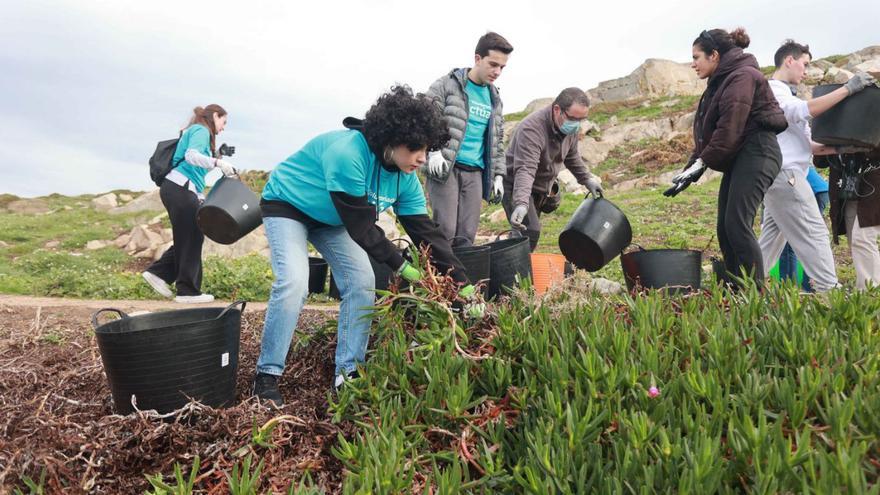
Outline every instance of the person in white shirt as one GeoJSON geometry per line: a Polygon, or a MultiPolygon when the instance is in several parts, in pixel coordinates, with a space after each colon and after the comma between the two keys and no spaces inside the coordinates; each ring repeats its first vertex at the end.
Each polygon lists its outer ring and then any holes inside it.
{"type": "Polygon", "coordinates": [[[812,163],[812,155],[836,154],[835,148],[814,143],[811,139],[810,120],[826,111],[874,81],[870,74],[858,73],[842,87],[826,95],[809,100],[798,99],[793,90],[804,78],[812,56],[807,45],[802,45],[788,39],[777,51],[774,57],[776,69],[769,84],[789,124],[788,129],[777,136],[783,158],[781,170],[765,195],[761,234],[758,241],[761,248],[765,272],[774,264],[788,241],[812,281],[814,289],[819,293],[838,287],[828,228],[817,208],[815,199],[806,176],[812,163]]]}

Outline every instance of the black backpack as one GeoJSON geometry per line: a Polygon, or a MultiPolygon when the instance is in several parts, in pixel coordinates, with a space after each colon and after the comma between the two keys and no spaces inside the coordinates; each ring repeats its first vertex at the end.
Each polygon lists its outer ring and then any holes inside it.
{"type": "Polygon", "coordinates": [[[174,139],[162,141],[158,143],[154,152],[149,160],[150,176],[153,182],[158,186],[160,186],[166,175],[182,161],[181,159],[176,163],[172,163],[174,154],[176,150],[180,137],[174,139]]]}

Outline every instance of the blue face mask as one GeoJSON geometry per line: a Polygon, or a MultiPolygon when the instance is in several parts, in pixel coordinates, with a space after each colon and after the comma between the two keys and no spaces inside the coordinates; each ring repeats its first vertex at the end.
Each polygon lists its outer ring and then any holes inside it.
{"type": "Polygon", "coordinates": [[[560,131],[564,134],[568,135],[577,133],[580,128],[580,122],[573,120],[565,120],[560,127],[560,131]]]}

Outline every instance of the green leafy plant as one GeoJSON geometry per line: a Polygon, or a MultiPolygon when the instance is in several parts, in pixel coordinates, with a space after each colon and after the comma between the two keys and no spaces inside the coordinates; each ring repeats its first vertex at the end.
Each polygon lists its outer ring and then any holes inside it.
{"type": "Polygon", "coordinates": [[[180,463],[175,463],[174,470],[174,475],[175,485],[170,485],[164,482],[162,474],[158,473],[154,475],[145,475],[152,488],[147,494],[150,495],[188,495],[192,494],[196,479],[198,475],[200,460],[198,455],[194,459],[188,478],[184,477],[180,463]]]}

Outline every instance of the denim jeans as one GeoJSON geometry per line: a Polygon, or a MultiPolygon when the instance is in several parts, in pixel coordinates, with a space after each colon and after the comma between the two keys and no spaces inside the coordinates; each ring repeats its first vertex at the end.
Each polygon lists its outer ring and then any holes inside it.
{"type": "Polygon", "coordinates": [[[341,297],[335,359],[336,374],[353,372],[359,363],[364,362],[370,331],[370,309],[374,304],[374,274],[367,254],[349,235],[343,226],[324,227],[309,229],[302,223],[292,219],[280,217],[265,217],[264,222],[270,250],[270,259],[274,277],[264,323],[260,355],[257,362],[257,371],[277,376],[282,374],[293,335],[308,292],[309,267],[307,242],[311,242],[328,263],[334,275],[341,297]]]}
{"type": "MultiPolygon", "coordinates": [[[[786,244],[780,257],[779,266],[779,274],[781,280],[796,280],[797,276],[797,257],[790,245],[786,244]]],[[[829,201],[829,193],[826,191],[817,193],[816,192],[815,196],[820,213],[824,213],[829,201]]],[[[804,271],[801,286],[802,289],[807,292],[812,292],[813,290],[810,284],[810,278],[804,271]]]]}

